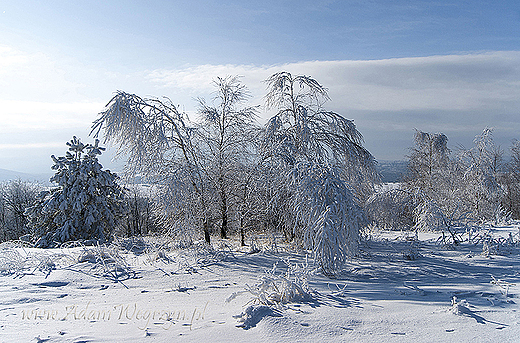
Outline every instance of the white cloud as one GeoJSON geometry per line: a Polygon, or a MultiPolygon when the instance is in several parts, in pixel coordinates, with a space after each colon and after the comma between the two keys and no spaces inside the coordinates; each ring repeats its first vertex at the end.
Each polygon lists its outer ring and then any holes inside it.
{"type": "MultiPolygon", "coordinates": [[[[104,69],[96,65],[83,65],[72,57],[55,57],[39,52],[26,52],[0,45],[0,160],[1,164],[5,166],[20,155],[20,151],[43,148],[53,151],[64,144],[55,142],[70,139],[73,133],[86,138],[92,122],[115,91],[119,89],[145,96],[168,96],[191,115],[195,109],[194,97],[210,97],[213,90],[212,81],[216,76],[241,75],[252,94],[251,104],[261,104],[266,90],[262,81],[274,73],[282,70],[311,76],[328,88],[332,101],[324,106],[354,120],[365,137],[367,147],[379,158],[402,158],[402,152],[411,144],[414,127],[427,131],[444,132],[451,136],[464,137],[468,143],[485,126],[496,126],[496,137],[504,136],[504,147],[520,130],[520,118],[517,114],[520,104],[520,52],[496,52],[378,60],[308,61],[278,65],[209,65],[189,66],[177,69],[136,70],[126,74],[119,69],[104,69]]],[[[48,162],[48,153],[40,164],[46,168],[48,162]]],[[[264,120],[269,114],[262,113],[264,120]]]]}
{"type": "Polygon", "coordinates": [[[22,65],[27,63],[29,59],[28,56],[13,48],[8,46],[0,46],[0,75],[6,73],[9,69],[18,65],[22,65]]]}

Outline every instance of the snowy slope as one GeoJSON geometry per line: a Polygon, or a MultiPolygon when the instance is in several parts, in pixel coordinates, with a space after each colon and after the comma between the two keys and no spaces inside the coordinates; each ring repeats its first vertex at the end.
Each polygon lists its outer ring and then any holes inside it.
{"type": "MultiPolygon", "coordinates": [[[[440,248],[435,242],[437,234],[421,234],[420,258],[411,261],[404,258],[411,243],[397,233],[377,232],[362,248],[362,256],[348,264],[343,274],[332,280],[314,272],[307,278],[313,294],[311,299],[289,303],[277,308],[257,307],[248,320],[248,329],[238,327],[240,315],[253,297],[251,293],[240,293],[230,301],[225,301],[235,292],[241,292],[259,282],[260,277],[276,263],[276,273],[283,273],[289,264],[305,264],[305,256],[294,252],[266,251],[250,254],[222,245],[220,249],[210,250],[198,247],[183,250],[157,245],[153,248],[106,250],[80,247],[49,250],[2,246],[0,258],[3,274],[0,278],[0,337],[2,342],[231,342],[492,342],[517,342],[520,335],[519,291],[520,259],[516,250],[505,256],[481,256],[482,247],[467,244],[454,250],[440,248]]],[[[518,227],[503,228],[504,232],[518,232],[518,227]]]]}

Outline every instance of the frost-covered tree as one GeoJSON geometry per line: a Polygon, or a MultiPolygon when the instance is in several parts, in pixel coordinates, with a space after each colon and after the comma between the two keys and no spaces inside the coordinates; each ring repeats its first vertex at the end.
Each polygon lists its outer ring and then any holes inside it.
{"type": "Polygon", "coordinates": [[[511,161],[505,166],[506,172],[501,175],[500,182],[504,190],[504,196],[502,200],[502,203],[504,210],[511,214],[514,219],[520,219],[520,141],[514,140],[510,148],[511,154],[511,161]]]}
{"type": "Polygon", "coordinates": [[[492,133],[493,128],[485,128],[482,133],[476,136],[474,140],[474,147],[470,149],[466,149],[462,148],[460,152],[460,158],[465,168],[464,177],[465,184],[464,193],[464,198],[473,214],[474,218],[478,220],[495,220],[502,210],[501,205],[501,200],[503,195],[503,191],[498,181],[499,180],[503,165],[502,157],[503,153],[501,149],[494,144],[492,133]]]}
{"type": "Polygon", "coordinates": [[[255,123],[257,107],[241,107],[249,97],[246,87],[240,83],[238,77],[229,77],[223,78],[218,77],[214,82],[217,91],[212,104],[208,104],[204,99],[198,98],[201,120],[195,132],[199,145],[201,165],[206,176],[219,199],[217,211],[221,220],[220,231],[221,238],[227,238],[229,226],[231,208],[237,205],[237,192],[244,191],[239,189],[241,183],[246,183],[243,187],[247,187],[247,180],[243,174],[245,166],[255,163],[250,159],[254,158],[256,127],[255,123]]]}
{"type": "Polygon", "coordinates": [[[38,184],[25,181],[19,180],[12,180],[8,182],[0,184],[0,241],[5,241],[19,238],[28,233],[27,220],[24,214],[26,208],[32,206],[35,202],[38,194],[42,187],[38,184]]]}
{"type": "Polygon", "coordinates": [[[287,237],[293,237],[305,247],[314,251],[316,259],[325,273],[332,274],[338,271],[347,257],[357,253],[358,235],[362,214],[356,195],[360,197],[377,177],[374,158],[362,145],[362,137],[353,122],[334,112],[324,110],[322,106],[329,98],[326,89],[313,78],[305,76],[294,76],[287,72],[279,72],[266,79],[268,90],[266,97],[267,108],[273,108],[278,111],[268,122],[265,128],[263,152],[268,157],[277,176],[273,183],[276,190],[271,205],[273,216],[279,219],[279,224],[287,237]]]}
{"type": "Polygon", "coordinates": [[[455,243],[459,243],[455,233],[455,228],[476,220],[494,220],[502,211],[501,205],[502,189],[499,183],[502,173],[502,152],[493,142],[491,129],[487,128],[474,139],[475,146],[470,149],[461,148],[456,159],[450,159],[450,151],[447,147],[447,137],[443,134],[434,134],[417,131],[415,135],[415,145],[409,158],[408,167],[409,171],[402,187],[414,195],[416,204],[414,212],[415,216],[415,227],[422,230],[439,229],[447,230],[455,243]]]}
{"type": "Polygon", "coordinates": [[[86,240],[102,242],[108,241],[120,215],[120,208],[124,191],[117,183],[118,176],[108,170],[103,170],[97,157],[105,149],[99,146],[99,139],[93,144],[83,144],[78,138],[74,137],[68,144],[69,148],[64,157],[50,156],[54,162],[52,168],[56,173],[49,181],[59,184],[56,188],[41,193],[36,204],[25,211],[29,221],[29,225],[39,239],[35,246],[44,247],[52,247],[59,243],[78,240],[86,240]]]}
{"type": "Polygon", "coordinates": [[[411,150],[408,163],[408,172],[404,179],[403,188],[412,196],[414,206],[413,211],[414,229],[419,230],[444,230],[448,232],[454,243],[459,243],[453,228],[466,220],[467,215],[462,197],[462,181],[463,172],[459,163],[450,159],[450,151],[447,146],[448,140],[447,136],[442,133],[429,133],[416,130],[414,137],[414,146],[411,150]]]}
{"type": "Polygon", "coordinates": [[[170,213],[170,218],[173,225],[188,229],[202,226],[206,242],[210,243],[210,227],[213,222],[220,221],[220,233],[224,239],[227,235],[230,220],[235,217],[238,187],[243,181],[241,169],[248,163],[254,149],[251,146],[256,108],[243,106],[248,97],[247,90],[236,77],[216,78],[215,84],[217,91],[212,103],[208,104],[204,99],[198,99],[200,122],[191,122],[185,113],[180,113],[169,99],[144,99],[132,94],[118,91],[94,123],[93,132],[97,135],[102,129],[106,140],[113,142],[127,158],[127,167],[130,171],[142,173],[153,181],[162,186],[164,206],[170,213]]]}
{"type": "Polygon", "coordinates": [[[208,184],[203,172],[200,159],[201,152],[196,145],[194,136],[196,128],[190,123],[186,114],[178,111],[170,99],[142,98],[134,94],[118,91],[100,114],[99,118],[93,123],[92,131],[96,138],[102,130],[105,139],[118,147],[119,154],[125,156],[127,173],[134,174],[139,173],[161,186],[167,209],[178,209],[173,222],[180,222],[182,227],[201,226],[206,241],[210,242],[210,221],[211,217],[209,200],[208,184]]]}
{"type": "Polygon", "coordinates": [[[437,133],[433,134],[416,130],[414,137],[414,146],[411,150],[408,162],[408,172],[405,178],[406,183],[408,187],[421,189],[428,194],[433,194],[439,183],[443,183],[449,163],[449,157],[450,151],[447,146],[448,138],[442,133],[437,133]]]}

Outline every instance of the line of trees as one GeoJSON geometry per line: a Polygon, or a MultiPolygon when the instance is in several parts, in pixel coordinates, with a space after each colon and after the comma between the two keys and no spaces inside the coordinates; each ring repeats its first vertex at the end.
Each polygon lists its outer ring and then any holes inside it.
{"type": "Polygon", "coordinates": [[[441,229],[448,231],[453,242],[459,243],[454,228],[487,222],[497,223],[509,219],[520,219],[520,142],[515,140],[510,148],[511,160],[507,163],[504,158],[504,151],[493,142],[492,128],[485,128],[482,133],[475,137],[473,147],[467,148],[460,146],[455,154],[447,147],[448,137],[441,133],[428,133],[417,130],[414,137],[414,145],[411,149],[408,159],[408,170],[402,181],[401,188],[373,195],[367,202],[365,207],[372,223],[394,229],[411,228],[426,230],[441,229]]]}

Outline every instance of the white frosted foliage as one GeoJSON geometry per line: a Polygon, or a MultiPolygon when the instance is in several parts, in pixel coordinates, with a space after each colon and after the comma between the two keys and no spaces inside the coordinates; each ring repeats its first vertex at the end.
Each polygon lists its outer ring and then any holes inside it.
{"type": "Polygon", "coordinates": [[[100,141],[96,140],[94,145],[82,143],[78,138],[74,137],[68,144],[69,150],[64,157],[51,156],[54,162],[52,169],[57,171],[50,181],[59,184],[56,188],[41,193],[36,205],[27,209],[26,213],[29,219],[29,224],[39,238],[36,246],[45,247],[52,247],[59,243],[75,240],[86,240],[105,241],[109,239],[114,228],[120,211],[120,204],[122,200],[123,190],[117,183],[117,175],[107,170],[103,170],[97,158],[104,149],[98,145],[100,141]]]}

